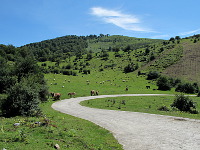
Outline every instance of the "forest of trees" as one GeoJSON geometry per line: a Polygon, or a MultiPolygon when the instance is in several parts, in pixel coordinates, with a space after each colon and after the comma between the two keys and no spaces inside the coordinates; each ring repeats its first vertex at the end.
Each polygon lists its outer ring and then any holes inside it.
{"type": "Polygon", "coordinates": [[[16,48],[11,45],[5,46],[7,45],[0,45],[0,94],[5,96],[0,97],[1,114],[6,117],[10,117],[19,115],[26,116],[34,116],[40,113],[39,104],[42,102],[47,101],[48,91],[47,85],[43,75],[32,54],[27,48],[16,48]]]}

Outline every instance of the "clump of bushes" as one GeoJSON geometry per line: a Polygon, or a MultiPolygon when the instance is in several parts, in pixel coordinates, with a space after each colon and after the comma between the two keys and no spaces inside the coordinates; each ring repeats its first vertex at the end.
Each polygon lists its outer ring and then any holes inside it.
{"type": "Polygon", "coordinates": [[[150,71],[147,75],[147,80],[151,80],[159,78],[160,76],[159,72],[155,71],[150,71]]]}
{"type": "Polygon", "coordinates": [[[158,90],[165,90],[163,91],[171,90],[171,86],[170,82],[167,77],[161,76],[162,77],[158,78],[157,82],[158,90]]]}
{"type": "Polygon", "coordinates": [[[139,67],[137,63],[136,64],[132,63],[128,64],[128,65],[124,67],[124,73],[127,73],[132,72],[138,69],[139,67]]]}
{"type": "Polygon", "coordinates": [[[195,103],[190,98],[185,96],[182,94],[180,95],[176,95],[174,102],[171,104],[171,107],[174,107],[181,111],[183,111],[197,114],[198,112],[196,109],[195,103]]]}
{"type": "Polygon", "coordinates": [[[198,93],[199,89],[198,84],[196,83],[190,84],[192,83],[180,83],[175,90],[175,91],[179,92],[190,93],[198,93]]]}
{"type": "Polygon", "coordinates": [[[175,79],[164,76],[161,76],[158,72],[154,71],[150,71],[147,75],[147,80],[150,80],[157,79],[157,83],[156,83],[158,87],[158,90],[165,90],[163,91],[171,90],[171,88],[175,88],[176,93],[177,92],[190,93],[190,94],[199,93],[198,95],[200,96],[198,84],[196,83],[181,83],[183,82],[179,79],[175,79]]]}

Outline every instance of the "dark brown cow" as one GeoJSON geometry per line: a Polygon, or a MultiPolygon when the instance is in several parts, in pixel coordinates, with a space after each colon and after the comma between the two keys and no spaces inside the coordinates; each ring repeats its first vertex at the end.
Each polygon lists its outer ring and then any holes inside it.
{"type": "Polygon", "coordinates": [[[76,93],[75,92],[71,92],[67,94],[71,97],[74,96],[75,98],[76,93]]]}
{"type": "Polygon", "coordinates": [[[61,96],[61,94],[59,93],[54,93],[54,97],[53,95],[54,100],[59,100],[61,96]]]}

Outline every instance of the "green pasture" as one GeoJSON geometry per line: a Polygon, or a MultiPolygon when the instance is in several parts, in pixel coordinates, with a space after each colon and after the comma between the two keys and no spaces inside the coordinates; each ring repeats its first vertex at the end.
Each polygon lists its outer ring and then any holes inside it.
{"type": "Polygon", "coordinates": [[[126,74],[119,72],[121,71],[115,71],[111,70],[109,71],[99,72],[91,71],[91,74],[86,75],[82,74],[78,74],[78,76],[69,76],[57,74],[46,74],[45,76],[47,80],[49,87],[49,91],[51,92],[60,93],[62,94],[61,99],[64,99],[69,98],[68,93],[71,92],[75,92],[77,93],[76,97],[78,97],[89,96],[91,90],[98,90],[100,95],[121,94],[139,94],[156,93],[171,94],[175,94],[174,88],[170,91],[159,91],[155,89],[157,89],[156,82],[154,81],[146,80],[146,77],[140,76],[138,78],[137,74],[132,73],[126,74]],[[150,89],[147,89],[146,86],[150,86],[150,89]],[[128,91],[125,91],[126,87],[128,87],[128,91]]]}
{"type": "MultiPolygon", "coordinates": [[[[142,113],[158,114],[163,115],[176,116],[180,117],[196,119],[200,119],[200,114],[192,114],[185,112],[178,111],[177,109],[171,108],[171,106],[170,106],[173,102],[175,97],[173,96],[137,96],[133,97],[118,97],[98,99],[89,100],[81,102],[81,106],[82,105],[95,108],[106,109],[116,110],[123,111],[144,112],[142,113]],[[165,111],[157,110],[163,106],[166,106],[169,110],[167,111],[165,111]]],[[[200,98],[198,97],[189,97],[196,103],[197,111],[200,111],[200,98]]]]}
{"type": "Polygon", "coordinates": [[[97,150],[122,150],[122,146],[117,142],[111,133],[104,129],[88,121],[81,119],[65,114],[56,111],[51,108],[52,100],[51,102],[45,103],[41,105],[44,115],[40,117],[24,117],[4,118],[0,117],[0,149],[4,148],[10,150],[37,150],[41,149],[48,150],[54,149],[54,144],[59,144],[61,149],[78,150],[86,150],[90,149],[97,150]],[[18,127],[13,126],[14,123],[20,123],[18,127]],[[35,122],[41,122],[41,125],[35,124],[35,122]]]}
{"type": "MultiPolygon", "coordinates": [[[[48,102],[40,104],[43,114],[39,117],[26,117],[0,118],[0,149],[4,148],[12,150],[50,149],[54,149],[53,147],[56,143],[60,145],[61,149],[82,150],[86,149],[101,150],[119,150],[123,148],[116,140],[110,132],[88,121],[55,111],[51,108],[51,104],[55,101],[50,97],[48,102]],[[39,126],[34,122],[48,123],[49,124],[39,126]],[[14,123],[20,123],[20,126],[16,127],[13,126],[14,123]]],[[[94,69],[87,75],[78,73],[78,76],[70,76],[58,74],[44,74],[49,87],[49,92],[62,93],[61,99],[69,99],[68,92],[75,92],[77,93],[76,97],[89,96],[91,90],[98,90],[100,95],[121,94],[146,94],[150,93],[161,94],[176,94],[173,89],[170,91],[161,91],[157,90],[156,82],[147,80],[145,76],[139,76],[135,73],[131,73],[125,74],[120,71],[110,69],[100,72],[94,69]],[[147,90],[146,86],[150,86],[151,88],[147,90]],[[128,87],[128,91],[124,90],[128,87]]],[[[199,115],[192,115],[175,111],[170,110],[169,112],[157,111],[157,107],[166,105],[168,108],[172,101],[173,97],[120,97],[116,99],[116,103],[114,107],[106,99],[97,99],[93,101],[86,101],[84,105],[91,107],[97,107],[101,108],[143,112],[150,113],[168,115],[173,115],[199,119],[199,115]],[[122,104],[119,105],[119,101],[125,100],[126,105],[122,104]],[[94,101],[96,101],[103,103],[101,104],[94,101]]],[[[195,97],[198,105],[199,103],[198,98],[195,97]]],[[[198,106],[197,110],[200,110],[198,106]]]]}

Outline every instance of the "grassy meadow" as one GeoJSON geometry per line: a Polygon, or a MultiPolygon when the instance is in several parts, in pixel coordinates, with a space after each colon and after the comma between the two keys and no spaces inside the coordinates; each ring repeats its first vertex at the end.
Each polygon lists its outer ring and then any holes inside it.
{"type": "MultiPolygon", "coordinates": [[[[51,104],[54,102],[52,98],[49,98],[49,102],[41,104],[41,108],[44,114],[39,117],[28,117],[0,118],[1,127],[0,142],[0,148],[24,150],[37,149],[53,149],[53,146],[57,143],[64,149],[75,149],[79,150],[86,149],[103,150],[116,149],[122,149],[122,147],[115,139],[112,134],[98,126],[90,122],[61,113],[56,111],[51,108],[51,104]],[[19,123],[22,125],[15,127],[13,126],[14,123],[19,123]],[[34,122],[40,122],[46,125],[38,125],[34,122]]],[[[138,77],[135,73],[131,73],[125,74],[119,71],[107,70],[101,72],[93,70],[90,74],[86,75],[78,73],[78,76],[69,76],[58,74],[45,74],[46,79],[49,87],[49,92],[58,92],[62,94],[61,99],[65,99],[70,98],[67,94],[70,92],[75,92],[77,93],[76,97],[85,96],[89,96],[91,90],[98,90],[100,95],[135,93],[162,93],[175,94],[174,90],[162,92],[157,90],[152,90],[157,88],[155,81],[149,81],[143,76],[138,77]],[[147,84],[152,87],[150,89],[146,89],[147,84]],[[126,87],[128,87],[129,91],[125,91],[126,87]]]]}
{"type": "MultiPolygon", "coordinates": [[[[104,109],[109,109],[113,110],[126,111],[140,112],[153,114],[157,114],[164,115],[181,117],[188,118],[196,119],[200,119],[200,114],[193,114],[179,111],[176,109],[171,108],[170,106],[173,102],[175,97],[173,96],[138,96],[134,97],[120,97],[108,98],[89,100],[81,102],[81,106],[82,105],[89,107],[104,109]],[[162,107],[163,106],[167,107],[168,110],[157,110],[162,107]]],[[[200,98],[198,97],[190,97],[196,104],[197,108],[196,108],[199,112],[200,110],[200,98]]]]}
{"type": "MultiPolygon", "coordinates": [[[[77,97],[90,96],[90,91],[93,90],[99,91],[99,95],[124,94],[181,94],[176,92],[174,88],[169,91],[158,91],[155,80],[146,80],[147,76],[143,75],[138,76],[138,72],[147,73],[151,70],[159,72],[169,76],[182,79],[188,81],[200,83],[198,78],[199,72],[197,65],[199,52],[197,52],[199,44],[186,39],[174,42],[170,41],[166,45],[166,41],[159,40],[155,42],[147,39],[131,39],[127,37],[114,36],[108,37],[106,36],[102,38],[92,38],[87,41],[88,45],[87,50],[92,50],[92,58],[88,59],[86,53],[79,58],[75,56],[70,52],[59,51],[55,54],[51,53],[51,57],[47,55],[47,58],[57,58],[53,61],[38,62],[38,65],[42,67],[49,88],[49,92],[61,93],[61,99],[69,99],[68,92],[75,92],[77,97]],[[131,63],[134,67],[138,65],[139,69],[130,73],[124,73],[124,68],[131,63]],[[75,76],[63,75],[61,71],[70,71],[76,72],[75,76]],[[90,70],[89,74],[83,74],[83,70],[90,70]],[[107,52],[107,57],[102,56],[104,52],[107,52]],[[145,87],[150,85],[150,90],[145,87]],[[119,51],[115,51],[118,47],[119,51]]],[[[56,143],[60,145],[61,149],[78,150],[121,150],[122,146],[118,143],[111,133],[104,129],[88,121],[55,111],[51,107],[54,98],[49,97],[48,101],[40,105],[42,112],[38,117],[18,117],[8,118],[0,117],[0,149],[15,150],[36,150],[45,149],[49,150],[53,149],[56,143]],[[14,123],[20,123],[20,126],[13,126],[14,123]]],[[[173,109],[170,106],[174,100],[174,96],[155,96],[153,97],[123,97],[96,99],[82,102],[81,104],[90,107],[123,111],[130,111],[175,116],[197,119],[200,119],[200,115],[181,112],[173,109]],[[165,105],[168,111],[161,111],[157,109],[165,105]]],[[[192,97],[193,101],[197,103],[197,111],[200,111],[200,97],[192,97]]],[[[35,43],[36,47],[35,52],[40,51],[41,47],[36,46],[41,43],[35,43]]],[[[44,41],[46,49],[49,45],[48,42],[44,41]]],[[[66,48],[56,48],[55,49],[66,50],[66,48]]],[[[37,57],[43,60],[43,55],[37,57]]],[[[54,43],[52,45],[58,45],[54,43]]]]}
{"type": "Polygon", "coordinates": [[[37,150],[41,149],[48,150],[55,149],[53,145],[58,144],[61,149],[78,150],[104,150],[108,149],[122,150],[122,146],[117,142],[111,133],[104,129],[88,121],[57,112],[51,108],[52,101],[47,103],[42,104],[41,107],[44,113],[44,116],[38,117],[16,117],[8,119],[6,118],[0,118],[0,125],[1,130],[0,139],[0,148],[3,149],[3,148],[11,150],[37,150]],[[12,125],[15,123],[20,123],[20,125],[15,127],[12,125]],[[40,122],[42,124],[36,124],[36,122],[40,122]]]}

